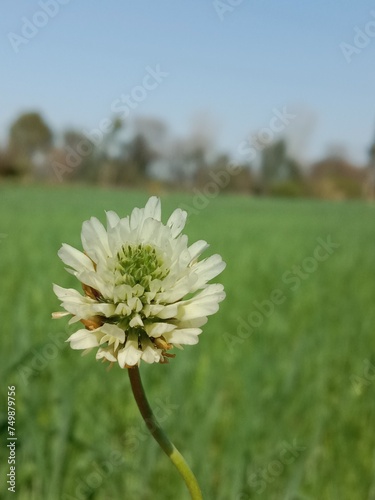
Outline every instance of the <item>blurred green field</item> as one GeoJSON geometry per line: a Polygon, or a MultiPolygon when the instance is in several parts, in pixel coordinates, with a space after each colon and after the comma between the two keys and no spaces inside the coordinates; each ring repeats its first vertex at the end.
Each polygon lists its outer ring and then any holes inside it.
{"type": "MultiPolygon", "coordinates": [[[[218,314],[210,318],[197,346],[187,347],[168,365],[140,365],[148,397],[165,429],[191,465],[203,489],[205,500],[266,500],[375,500],[375,358],[374,354],[375,296],[375,206],[362,203],[272,200],[223,196],[212,200],[199,214],[192,213],[186,229],[190,242],[204,238],[212,245],[206,254],[221,253],[228,266],[218,281],[224,283],[227,294],[218,314]],[[276,296],[284,300],[267,313],[265,302],[276,296]],[[319,238],[340,245],[324,254],[319,238]],[[298,278],[294,266],[303,265],[303,276],[298,278]],[[250,320],[259,326],[249,327],[250,320]]],[[[110,371],[94,360],[94,352],[84,357],[63,342],[74,328],[67,326],[67,320],[52,321],[49,315],[60,307],[52,291],[52,281],[66,287],[79,287],[72,276],[66,273],[56,253],[63,241],[79,248],[81,223],[93,214],[104,221],[104,210],[113,209],[125,217],[134,206],[143,206],[148,194],[81,187],[42,187],[2,185],[0,191],[1,352],[0,423],[2,428],[0,497],[24,500],[86,499],[99,500],[135,499],[146,500],[189,499],[188,494],[175,469],[146,431],[133,400],[126,371],[115,367],[110,371]],[[7,456],[6,396],[8,384],[17,386],[17,494],[6,493],[7,456]]],[[[176,206],[193,206],[191,196],[173,194],[162,196],[164,221],[176,206]]]]}

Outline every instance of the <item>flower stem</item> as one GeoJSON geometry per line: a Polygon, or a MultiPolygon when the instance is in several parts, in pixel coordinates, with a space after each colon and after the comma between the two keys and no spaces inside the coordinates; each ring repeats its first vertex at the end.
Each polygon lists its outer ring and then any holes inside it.
{"type": "Polygon", "coordinates": [[[184,458],[167,436],[156,419],[148,402],[141,380],[138,366],[128,368],[128,372],[133,394],[141,414],[149,430],[154,438],[176,467],[183,478],[189,490],[192,500],[203,500],[201,491],[197,481],[193,473],[184,458]]]}

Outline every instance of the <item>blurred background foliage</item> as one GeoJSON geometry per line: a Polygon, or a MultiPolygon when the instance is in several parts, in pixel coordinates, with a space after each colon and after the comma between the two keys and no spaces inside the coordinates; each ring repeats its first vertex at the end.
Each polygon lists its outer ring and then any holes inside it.
{"type": "Polygon", "coordinates": [[[286,136],[264,137],[264,133],[253,137],[245,145],[254,160],[240,162],[232,160],[229,155],[214,148],[208,135],[201,131],[184,138],[175,139],[170,135],[166,124],[160,119],[139,116],[125,122],[115,117],[109,121],[106,131],[95,129],[84,132],[74,129],[68,129],[61,133],[54,132],[38,112],[27,112],[20,115],[10,126],[7,140],[0,152],[0,180],[11,179],[25,183],[36,182],[41,183],[95,184],[103,186],[122,186],[126,188],[149,188],[163,192],[167,190],[193,192],[212,195],[213,190],[260,196],[293,197],[314,197],[326,199],[373,199],[375,195],[375,144],[369,146],[367,165],[354,165],[346,157],[345,151],[341,148],[332,149],[320,161],[310,164],[303,163],[292,155],[286,136]]]}

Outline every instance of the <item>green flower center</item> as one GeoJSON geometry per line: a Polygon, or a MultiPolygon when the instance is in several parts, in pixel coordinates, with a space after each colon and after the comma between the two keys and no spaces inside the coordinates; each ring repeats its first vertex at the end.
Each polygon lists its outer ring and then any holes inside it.
{"type": "Polygon", "coordinates": [[[117,254],[118,262],[116,267],[122,276],[125,283],[131,286],[139,284],[146,289],[150,284],[150,282],[156,279],[162,280],[169,274],[169,270],[165,266],[162,258],[155,248],[148,244],[142,244],[134,245],[128,244],[123,246],[117,254]]]}

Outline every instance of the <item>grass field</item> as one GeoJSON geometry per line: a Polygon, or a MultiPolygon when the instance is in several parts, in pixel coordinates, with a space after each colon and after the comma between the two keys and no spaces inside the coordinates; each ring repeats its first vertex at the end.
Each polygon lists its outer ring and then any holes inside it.
{"type": "MultiPolygon", "coordinates": [[[[191,214],[186,230],[191,242],[204,238],[212,245],[206,254],[221,253],[228,266],[218,281],[224,284],[227,295],[218,314],[210,318],[197,346],[187,347],[168,365],[140,365],[148,397],[166,431],[194,469],[207,500],[375,500],[375,223],[375,207],[364,203],[274,200],[223,196],[213,200],[198,214],[191,214]]],[[[143,206],[148,194],[87,188],[0,186],[0,273],[1,279],[0,420],[2,431],[0,497],[23,500],[88,499],[97,500],[138,499],[143,500],[188,499],[188,494],[176,471],[146,431],[131,395],[127,373],[116,367],[108,372],[105,365],[96,362],[93,353],[83,357],[63,342],[75,327],[67,327],[67,320],[52,321],[49,315],[60,307],[52,291],[52,281],[66,287],[79,287],[74,278],[66,273],[56,253],[63,241],[80,248],[80,224],[93,214],[104,221],[104,210],[113,209],[125,217],[134,206],[143,206]],[[7,449],[6,399],[7,385],[16,385],[17,494],[6,493],[7,449]]],[[[192,204],[190,196],[173,194],[162,197],[164,221],[176,206],[192,204]]]]}

